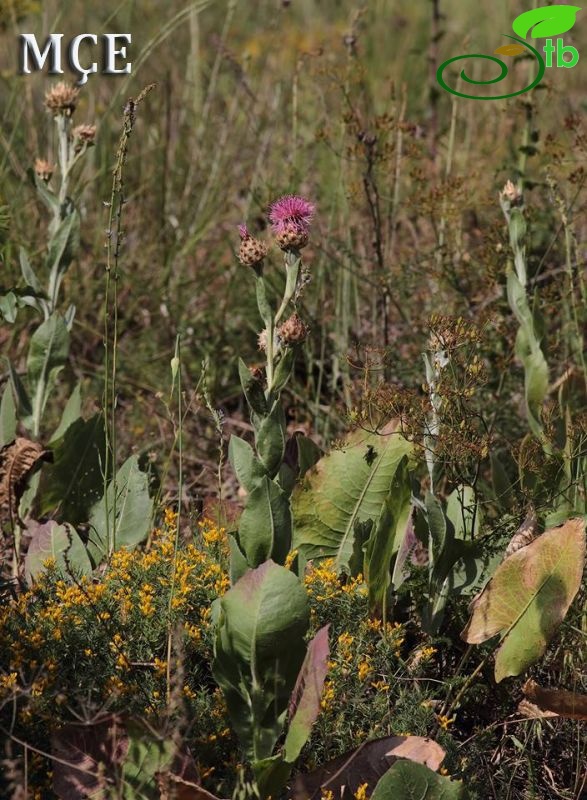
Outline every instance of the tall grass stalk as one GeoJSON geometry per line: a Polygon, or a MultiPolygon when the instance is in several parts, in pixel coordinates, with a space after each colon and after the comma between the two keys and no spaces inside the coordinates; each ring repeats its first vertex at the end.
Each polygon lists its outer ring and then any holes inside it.
{"type": "Polygon", "coordinates": [[[151,84],[143,89],[135,99],[129,99],[124,109],[123,128],[118,147],[113,175],[110,199],[108,203],[108,222],[106,232],[106,250],[104,320],[105,373],[103,399],[105,438],[104,492],[107,550],[110,558],[116,547],[116,391],[117,358],[118,340],[118,288],[122,231],[122,219],[125,202],[124,187],[124,168],[127,159],[129,142],[136,120],[136,109],[155,85],[151,84]],[[112,470],[112,532],[110,528],[110,513],[107,488],[110,469],[112,470]],[[112,335],[112,347],[109,343],[112,335]]]}

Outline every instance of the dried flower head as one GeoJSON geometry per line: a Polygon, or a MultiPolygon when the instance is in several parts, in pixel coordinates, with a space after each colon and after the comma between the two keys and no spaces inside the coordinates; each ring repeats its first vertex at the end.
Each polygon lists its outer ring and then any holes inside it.
{"type": "Polygon", "coordinates": [[[71,116],[74,112],[78,102],[79,89],[69,85],[64,82],[59,82],[48,91],[45,96],[45,107],[55,116],[71,116]]]}
{"type": "Polygon", "coordinates": [[[39,179],[44,181],[45,183],[49,182],[54,172],[55,166],[48,161],[44,159],[40,158],[36,158],[34,166],[35,173],[39,179]]]}
{"type": "Polygon", "coordinates": [[[267,350],[268,338],[267,332],[268,331],[264,330],[259,333],[258,338],[258,347],[261,351],[265,352],[267,350]]]}
{"type": "Polygon", "coordinates": [[[310,225],[313,219],[316,205],[300,197],[292,195],[287,195],[273,203],[269,212],[269,218],[278,243],[281,249],[299,249],[305,246],[308,240],[310,225]]]}
{"type": "Polygon", "coordinates": [[[74,141],[74,148],[77,153],[85,146],[90,146],[94,144],[96,133],[96,126],[94,125],[83,124],[78,126],[73,129],[72,133],[74,141]]]}
{"type": "Polygon", "coordinates": [[[255,268],[259,266],[267,254],[267,246],[260,240],[250,235],[246,225],[239,225],[238,228],[241,241],[238,254],[239,261],[244,265],[255,268]]]}
{"type": "Polygon", "coordinates": [[[520,189],[510,180],[508,180],[500,194],[502,200],[508,202],[512,206],[520,205],[522,200],[522,195],[520,189]]]}
{"type": "Polygon", "coordinates": [[[298,344],[304,341],[308,335],[309,329],[297,314],[293,313],[280,327],[278,333],[283,343],[287,345],[298,344]]]}

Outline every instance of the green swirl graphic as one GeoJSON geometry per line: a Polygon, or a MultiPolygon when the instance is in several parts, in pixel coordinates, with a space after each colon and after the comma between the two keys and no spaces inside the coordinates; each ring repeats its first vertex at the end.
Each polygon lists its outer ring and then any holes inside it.
{"type": "Polygon", "coordinates": [[[494,79],[482,81],[477,81],[467,76],[464,70],[461,71],[461,78],[469,84],[482,85],[487,85],[499,82],[508,75],[508,66],[497,57],[484,54],[472,54],[456,56],[442,63],[439,67],[436,74],[437,80],[441,87],[450,93],[459,97],[478,100],[496,100],[510,98],[527,92],[539,84],[545,74],[545,65],[544,60],[538,50],[525,41],[507,34],[502,34],[532,51],[539,63],[538,73],[534,80],[526,87],[510,94],[485,97],[465,94],[449,87],[444,80],[442,73],[449,64],[459,60],[471,58],[483,58],[497,63],[500,67],[500,75],[494,79]]]}

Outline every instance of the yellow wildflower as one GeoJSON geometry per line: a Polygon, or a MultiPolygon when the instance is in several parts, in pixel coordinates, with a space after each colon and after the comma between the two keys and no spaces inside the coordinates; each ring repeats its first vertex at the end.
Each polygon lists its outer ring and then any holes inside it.
{"type": "Polygon", "coordinates": [[[456,717],[449,718],[444,715],[437,715],[437,719],[439,724],[442,729],[447,730],[449,726],[455,722],[456,717]]]}
{"type": "Polygon", "coordinates": [[[358,669],[358,674],[360,681],[364,681],[370,673],[371,669],[367,659],[365,659],[359,664],[358,669]]]}
{"type": "Polygon", "coordinates": [[[368,783],[362,783],[357,789],[354,794],[355,800],[367,800],[367,793],[368,783]]]}

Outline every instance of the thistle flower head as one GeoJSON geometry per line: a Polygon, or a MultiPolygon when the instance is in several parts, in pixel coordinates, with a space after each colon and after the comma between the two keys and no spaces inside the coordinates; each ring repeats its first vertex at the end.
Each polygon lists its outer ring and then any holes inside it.
{"type": "Polygon", "coordinates": [[[289,345],[299,344],[305,340],[309,332],[309,329],[298,315],[294,313],[279,327],[278,334],[284,344],[289,345]]]}
{"type": "Polygon", "coordinates": [[[509,179],[505,184],[500,196],[505,200],[509,201],[511,205],[517,205],[521,199],[521,193],[518,187],[509,179]]]}
{"type": "Polygon", "coordinates": [[[90,146],[94,144],[96,133],[96,125],[83,124],[75,127],[72,132],[74,140],[74,145],[76,152],[79,152],[83,146],[90,146]]]}
{"type": "Polygon", "coordinates": [[[310,226],[316,210],[316,206],[308,200],[289,193],[274,202],[269,210],[269,220],[274,233],[278,235],[285,232],[302,234],[307,237],[310,230],[310,226]]]}
{"type": "Polygon", "coordinates": [[[53,164],[46,160],[41,158],[36,158],[34,166],[34,170],[37,177],[47,183],[49,182],[53,174],[55,168],[53,164]]]}
{"type": "Polygon", "coordinates": [[[71,116],[75,110],[78,101],[79,89],[69,85],[64,82],[59,82],[48,91],[45,96],[45,107],[55,116],[71,116]]]}
{"type": "Polygon", "coordinates": [[[242,224],[237,227],[239,228],[238,229],[239,235],[242,241],[243,241],[252,237],[251,236],[249,232],[246,224],[242,224]]]}

